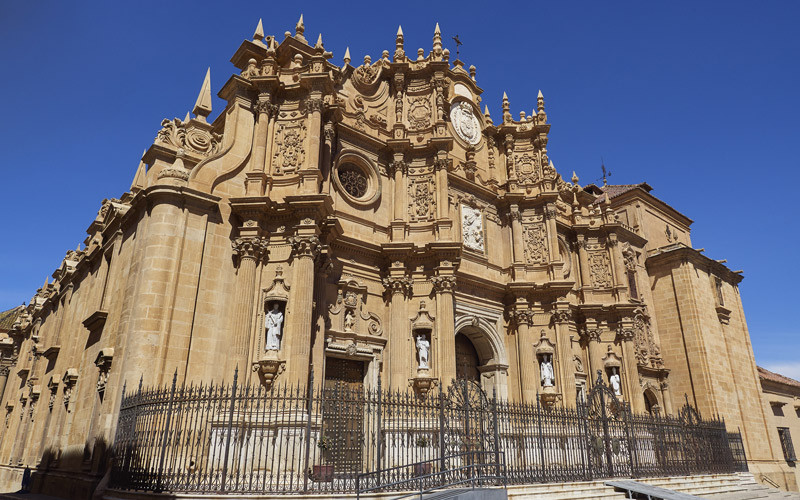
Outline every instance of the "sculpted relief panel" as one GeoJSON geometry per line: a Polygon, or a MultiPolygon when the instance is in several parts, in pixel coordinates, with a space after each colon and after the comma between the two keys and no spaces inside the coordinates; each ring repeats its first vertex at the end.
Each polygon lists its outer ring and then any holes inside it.
{"type": "Polygon", "coordinates": [[[480,252],[484,252],[485,248],[484,242],[483,223],[483,217],[480,209],[471,207],[462,203],[461,207],[462,219],[462,233],[463,243],[466,248],[480,252]]]}
{"type": "Polygon", "coordinates": [[[456,133],[462,140],[473,146],[479,144],[481,137],[481,130],[480,123],[474,114],[471,106],[465,102],[461,101],[452,104],[450,114],[451,122],[456,133]]]}
{"type": "Polygon", "coordinates": [[[277,136],[275,140],[276,147],[273,164],[275,174],[281,174],[292,173],[299,169],[303,163],[305,158],[305,152],[304,145],[306,133],[306,126],[302,123],[283,123],[278,126],[277,136]]]}
{"type": "Polygon", "coordinates": [[[543,223],[532,223],[524,226],[524,254],[527,263],[535,265],[546,264],[548,260],[548,256],[546,242],[546,232],[543,223]]]}
{"type": "Polygon", "coordinates": [[[610,270],[608,253],[603,249],[589,251],[588,257],[592,287],[607,288],[612,286],[612,283],[610,270]]]}
{"type": "Polygon", "coordinates": [[[538,165],[538,161],[534,152],[527,152],[529,153],[515,154],[514,157],[514,163],[515,171],[518,181],[522,183],[534,183],[540,180],[538,165]]]}

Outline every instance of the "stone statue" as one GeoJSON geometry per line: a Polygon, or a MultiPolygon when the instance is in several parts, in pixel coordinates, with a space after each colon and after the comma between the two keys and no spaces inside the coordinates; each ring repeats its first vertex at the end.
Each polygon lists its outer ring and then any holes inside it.
{"type": "Polygon", "coordinates": [[[482,222],[482,215],[479,209],[470,207],[466,205],[462,205],[462,232],[464,245],[470,249],[484,252],[484,243],[482,222]]]}
{"type": "Polygon", "coordinates": [[[551,355],[544,355],[542,361],[540,365],[540,376],[543,387],[553,387],[554,383],[554,373],[551,359],[551,355]]]}
{"type": "Polygon", "coordinates": [[[280,344],[281,330],[284,317],[283,313],[279,309],[279,304],[275,303],[272,310],[269,311],[266,315],[265,325],[266,329],[266,337],[265,350],[280,350],[280,344]]]}
{"type": "Polygon", "coordinates": [[[618,369],[616,367],[612,367],[612,374],[609,379],[610,384],[616,396],[621,396],[621,386],[620,377],[618,373],[618,369]]]}
{"type": "Polygon", "coordinates": [[[429,369],[429,359],[430,343],[424,335],[417,335],[416,345],[418,349],[419,361],[418,369],[429,369]]]}
{"type": "Polygon", "coordinates": [[[355,318],[354,314],[352,310],[348,310],[345,314],[344,323],[344,332],[352,332],[354,326],[355,318]]]}

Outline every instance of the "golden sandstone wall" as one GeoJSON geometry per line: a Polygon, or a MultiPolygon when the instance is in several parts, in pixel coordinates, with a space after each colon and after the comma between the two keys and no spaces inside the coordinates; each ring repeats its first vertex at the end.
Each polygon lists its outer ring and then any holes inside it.
{"type": "Polygon", "coordinates": [[[86,499],[105,470],[122,391],[150,385],[232,379],[235,369],[246,383],[307,383],[313,370],[316,385],[341,374],[325,369],[331,360],[344,359],[359,367],[359,383],[420,392],[458,377],[473,378],[485,391],[516,400],[534,401],[539,393],[550,404],[573,405],[601,373],[605,381],[618,372],[622,397],[637,411],[677,412],[686,397],[706,415],[721,414],[732,428],[740,427],[753,470],[787,486],[794,484],[768,429],[738,289],[741,276],[690,247],[690,220],[650,194],[648,184],[580,187],[577,176],[564,181],[547,154],[549,126],[541,92],[533,115],[513,119],[506,96],[497,124],[481,103],[475,68],[450,60],[437,27],[430,53],[408,57],[400,30],[394,53],[353,66],[347,53],[342,67],[333,64],[320,39],[313,46],[304,38],[302,22],[280,42],[260,29],[236,51],[232,60],[238,70],[219,91],[227,106],[211,123],[210,75],[206,77],[191,118],[166,120],[136,171],[131,189],[119,198],[104,201],[81,249],[71,251],[0,343],[7,381],[2,397],[5,419],[0,446],[0,476],[6,486],[16,482],[23,467],[38,467],[34,485],[39,492],[86,499]],[[279,349],[266,349],[265,315],[276,303],[284,316],[279,349]],[[549,358],[554,368],[554,387],[544,387],[539,367],[549,358]],[[429,342],[430,366],[421,366],[419,335],[429,342]]]}

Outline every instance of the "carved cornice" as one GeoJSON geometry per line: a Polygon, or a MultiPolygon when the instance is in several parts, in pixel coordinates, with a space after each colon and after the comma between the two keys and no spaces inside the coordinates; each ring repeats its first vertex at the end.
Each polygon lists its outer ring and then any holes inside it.
{"type": "Polygon", "coordinates": [[[456,287],[457,281],[455,276],[435,276],[431,278],[431,284],[432,282],[434,292],[438,294],[443,293],[453,293],[456,287]]]}
{"type": "Polygon", "coordinates": [[[289,239],[289,242],[292,247],[292,252],[295,257],[306,257],[314,259],[319,255],[322,246],[319,237],[312,235],[305,235],[303,236],[294,236],[289,239]]]}
{"type": "Polygon", "coordinates": [[[265,257],[268,251],[268,243],[267,238],[263,237],[240,237],[232,241],[233,254],[240,259],[252,259],[257,261],[263,257],[265,257]]]}

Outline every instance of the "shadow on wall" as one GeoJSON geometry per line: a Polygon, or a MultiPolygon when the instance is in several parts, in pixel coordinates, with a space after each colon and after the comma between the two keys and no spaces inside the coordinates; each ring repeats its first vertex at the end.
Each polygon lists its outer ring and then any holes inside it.
{"type": "Polygon", "coordinates": [[[88,500],[101,498],[104,492],[113,459],[112,450],[108,442],[103,437],[91,441],[87,441],[82,448],[78,446],[72,446],[65,449],[56,449],[50,448],[45,450],[38,465],[32,474],[29,492],[37,493],[74,500],[88,500]]]}

